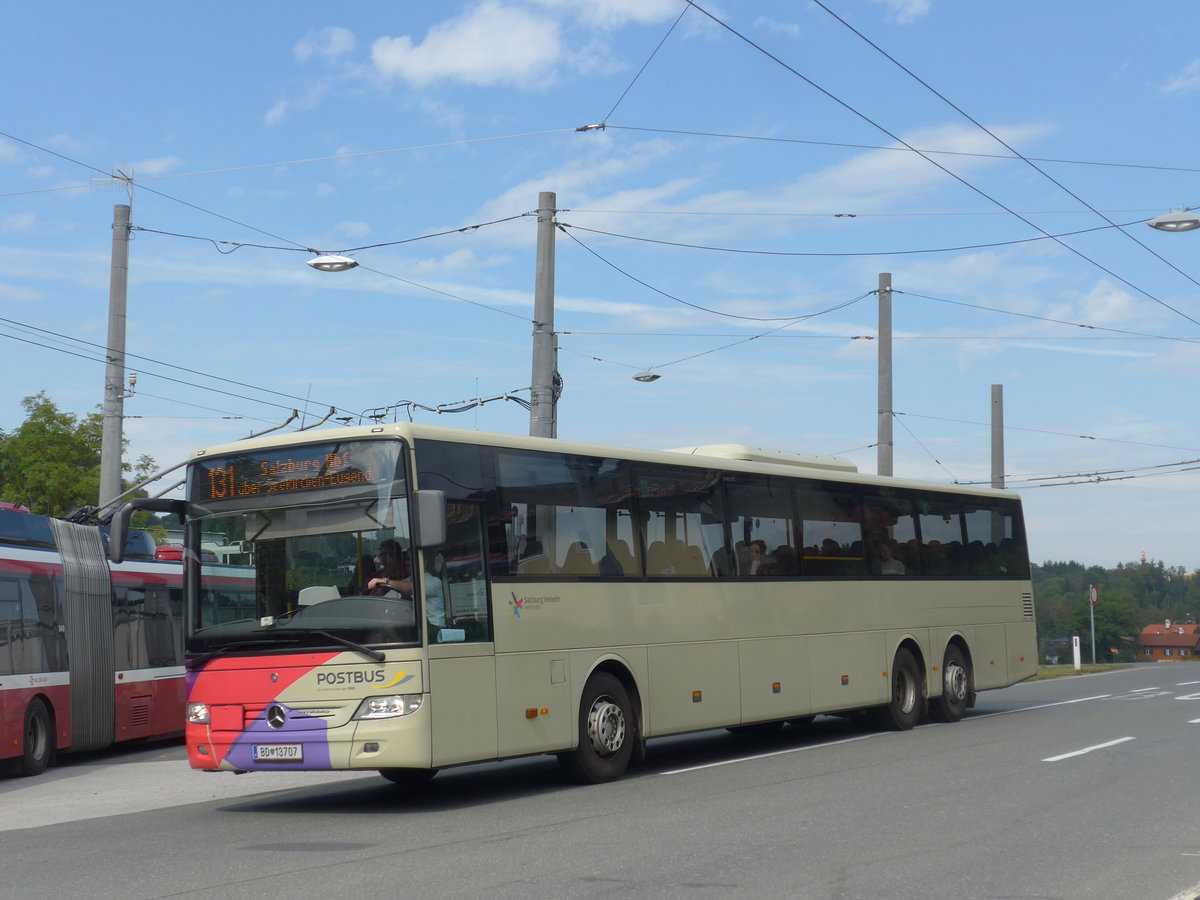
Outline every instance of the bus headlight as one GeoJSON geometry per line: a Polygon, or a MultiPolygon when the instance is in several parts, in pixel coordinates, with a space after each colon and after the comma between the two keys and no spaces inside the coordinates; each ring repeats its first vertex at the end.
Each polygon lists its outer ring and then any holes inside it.
{"type": "Polygon", "coordinates": [[[405,716],[417,711],[422,704],[423,696],[419,694],[402,694],[366,698],[361,703],[351,719],[356,720],[378,719],[405,716]]]}
{"type": "Polygon", "coordinates": [[[189,724],[195,724],[206,725],[210,723],[210,714],[207,704],[198,702],[189,702],[186,706],[186,722],[189,724]]]}

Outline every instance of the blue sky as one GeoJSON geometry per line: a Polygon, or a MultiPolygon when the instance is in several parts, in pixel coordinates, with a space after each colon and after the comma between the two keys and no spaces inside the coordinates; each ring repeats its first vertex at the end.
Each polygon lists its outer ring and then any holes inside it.
{"type": "MultiPolygon", "coordinates": [[[[171,465],[191,450],[277,424],[296,406],[311,420],[334,405],[342,417],[409,401],[436,408],[479,397],[528,396],[538,192],[557,193],[556,317],[564,391],[559,407],[559,437],[646,448],[728,442],[850,457],[862,471],[876,471],[877,276],[893,274],[895,474],[944,482],[989,480],[991,384],[1004,385],[1006,475],[1025,497],[1033,558],[1115,565],[1142,555],[1197,569],[1196,390],[1200,374],[1200,235],[1159,233],[1142,223],[1172,208],[1200,204],[1196,151],[1200,64],[1193,5],[901,0],[684,4],[681,0],[500,0],[330,5],[301,2],[230,7],[135,3],[113,16],[71,1],[23,7],[9,14],[0,73],[9,87],[0,128],[0,430],[20,424],[20,398],[44,390],[61,408],[83,415],[102,402],[113,205],[133,201],[127,347],[138,390],[124,405],[132,451],[171,465]],[[304,266],[307,249],[350,252],[361,268],[327,275],[304,266]],[[645,367],[663,376],[651,385],[631,379],[645,367]],[[133,187],[105,180],[120,171],[133,187]]],[[[530,416],[518,403],[498,400],[462,414],[411,413],[417,421],[527,434],[530,416]]]]}

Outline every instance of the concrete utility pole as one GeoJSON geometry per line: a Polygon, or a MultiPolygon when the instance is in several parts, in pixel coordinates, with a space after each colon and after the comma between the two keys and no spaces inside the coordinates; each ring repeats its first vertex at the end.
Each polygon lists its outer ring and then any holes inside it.
{"type": "Polygon", "coordinates": [[[540,192],[537,211],[538,219],[536,254],[534,326],[532,342],[532,359],[530,436],[557,438],[557,426],[555,380],[557,368],[557,349],[554,319],[556,196],[555,192],[540,192]]]}
{"type": "Polygon", "coordinates": [[[114,207],[107,346],[106,355],[107,360],[103,406],[103,417],[98,506],[103,507],[122,493],[123,408],[125,371],[126,300],[127,294],[129,241],[131,220],[131,206],[118,204],[114,207]]]}
{"type": "Polygon", "coordinates": [[[1004,439],[1003,431],[1004,425],[1003,386],[994,384],[991,388],[991,487],[1002,490],[1005,486],[1004,439]]]}
{"type": "Polygon", "coordinates": [[[881,273],[878,277],[878,394],[877,473],[882,476],[893,476],[893,455],[894,441],[893,437],[892,312],[892,286],[890,273],[881,273]]]}

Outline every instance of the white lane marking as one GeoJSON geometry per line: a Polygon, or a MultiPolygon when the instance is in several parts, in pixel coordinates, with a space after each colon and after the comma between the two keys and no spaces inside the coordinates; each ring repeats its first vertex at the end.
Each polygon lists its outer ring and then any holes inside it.
{"type": "Polygon", "coordinates": [[[1130,691],[1129,693],[1134,694],[1141,693],[1158,690],[1158,687],[1148,687],[1150,688],[1135,689],[1130,691]]]}
{"type": "Polygon", "coordinates": [[[1042,762],[1055,762],[1074,757],[1080,756],[1094,751],[1111,747],[1130,741],[1137,739],[1131,736],[1127,736],[1122,738],[1059,755],[1043,759],[1042,762]]]}
{"type": "Polygon", "coordinates": [[[660,775],[673,775],[686,773],[754,760],[762,759],[809,750],[819,749],[876,737],[883,733],[867,734],[845,739],[766,753],[742,757],[661,772],[660,775]]]}
{"type": "Polygon", "coordinates": [[[1200,684],[1200,681],[1186,681],[1177,684],[1177,686],[1187,686],[1200,684]]]}
{"type": "MultiPolygon", "coordinates": [[[[743,757],[719,761],[711,763],[660,772],[661,775],[675,775],[743,762],[766,758],[853,742],[879,736],[888,732],[882,732],[856,736],[851,738],[743,757]]],[[[1111,694],[1106,694],[1057,702],[974,716],[961,720],[965,723],[973,722],[993,717],[1090,701],[1111,698],[1111,694]]],[[[935,726],[919,726],[923,727],[937,727],[935,726]]]]}
{"type": "Polygon", "coordinates": [[[968,722],[980,721],[992,717],[1007,715],[1028,711],[1055,707],[1059,706],[1110,698],[1112,694],[1106,694],[1032,706],[972,716],[961,721],[968,722]]]}
{"type": "Polygon", "coordinates": [[[1200,724],[1200,719],[1194,719],[1188,721],[1188,724],[1200,724]]]}

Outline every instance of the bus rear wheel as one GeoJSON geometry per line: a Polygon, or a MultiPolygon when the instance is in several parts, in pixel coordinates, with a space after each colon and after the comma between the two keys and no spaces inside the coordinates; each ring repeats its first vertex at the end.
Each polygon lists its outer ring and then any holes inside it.
{"type": "Polygon", "coordinates": [[[435,769],[388,768],[378,770],[381,776],[394,784],[411,788],[417,788],[428,784],[439,770],[435,769]]]}
{"type": "Polygon", "coordinates": [[[972,684],[972,674],[970,666],[960,648],[955,643],[946,648],[942,668],[942,694],[931,703],[931,717],[940,722],[957,722],[963,717],[970,703],[972,684]]]}
{"type": "Polygon", "coordinates": [[[892,730],[910,730],[921,720],[925,710],[925,684],[922,670],[911,651],[902,646],[896,653],[890,675],[890,702],[876,711],[875,722],[879,727],[892,730]]]}
{"type": "Polygon", "coordinates": [[[23,776],[34,776],[43,773],[50,764],[53,748],[53,733],[50,714],[44,703],[39,699],[35,699],[27,707],[24,718],[23,742],[24,746],[23,753],[18,762],[18,773],[23,776]]]}
{"type": "Polygon", "coordinates": [[[600,672],[592,675],[585,685],[580,704],[578,726],[578,745],[576,750],[559,755],[560,764],[573,779],[583,783],[603,783],[622,777],[628,766],[638,739],[636,726],[627,692],[619,680],[611,674],[600,672]]]}

